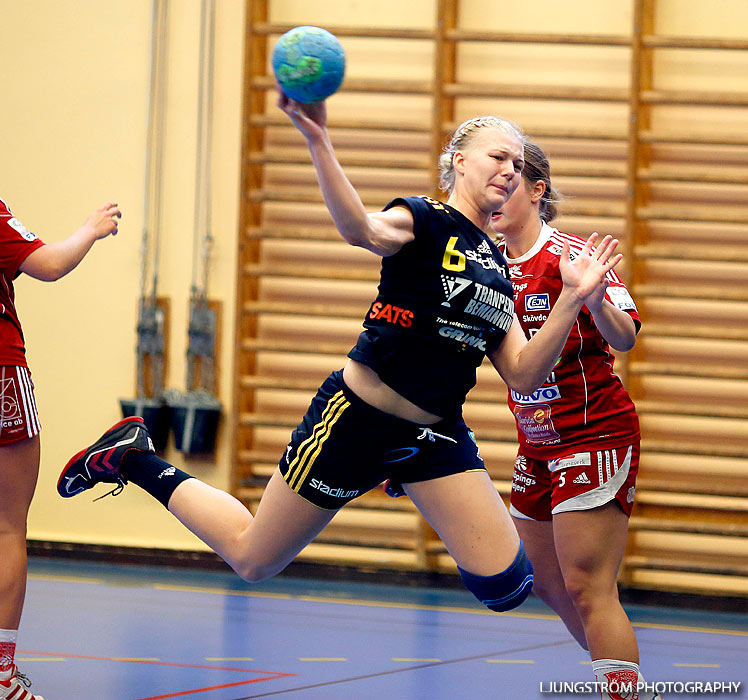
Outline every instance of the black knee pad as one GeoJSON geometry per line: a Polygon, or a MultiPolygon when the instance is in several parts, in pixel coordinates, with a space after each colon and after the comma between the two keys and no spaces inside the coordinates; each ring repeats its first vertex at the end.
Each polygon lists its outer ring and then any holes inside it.
{"type": "Polygon", "coordinates": [[[489,609],[498,612],[507,611],[517,607],[527,598],[531,591],[533,582],[533,568],[526,554],[521,541],[519,550],[513,562],[507,569],[497,574],[489,576],[482,576],[473,574],[458,567],[465,586],[489,609]]]}

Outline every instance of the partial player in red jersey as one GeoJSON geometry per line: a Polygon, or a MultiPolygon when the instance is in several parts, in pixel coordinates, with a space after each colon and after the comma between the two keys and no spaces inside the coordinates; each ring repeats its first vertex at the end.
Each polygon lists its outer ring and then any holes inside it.
{"type": "Polygon", "coordinates": [[[27,678],[18,672],[15,663],[15,647],[25,595],[27,566],[26,551],[26,522],[38,475],[40,456],[39,432],[41,428],[37,414],[31,377],[26,360],[24,338],[14,303],[15,298],[13,281],[22,273],[43,281],[55,281],[73,270],[88,252],[95,241],[117,232],[117,219],[121,215],[116,203],[108,203],[91,214],[82,227],[65,240],[46,245],[15,218],[6,204],[0,199],[0,492],[2,499],[0,506],[0,592],[0,699],[22,697],[28,700],[44,700],[39,696],[33,696],[23,688],[30,684],[27,678]]]}
{"type": "MultiPolygon", "coordinates": [[[[640,678],[638,647],[633,629],[619,601],[616,581],[626,542],[638,467],[640,435],[635,407],[613,368],[612,348],[624,352],[634,346],[640,322],[635,303],[615,271],[609,271],[597,294],[588,298],[548,379],[539,390],[528,396],[510,390],[508,402],[516,420],[520,445],[514,471],[510,511],[535,569],[534,591],[559,614],[579,644],[589,651],[598,682],[617,680],[637,682],[640,678]]],[[[555,217],[558,194],[551,185],[549,161],[536,143],[525,143],[522,184],[491,221],[507,260],[515,301],[515,313],[526,336],[530,339],[544,324],[559,295],[562,284],[558,263],[565,243],[575,255],[582,251],[585,239],[553,229],[549,224],[555,217]]],[[[601,696],[617,700],[618,694],[608,693],[601,696]]]]}

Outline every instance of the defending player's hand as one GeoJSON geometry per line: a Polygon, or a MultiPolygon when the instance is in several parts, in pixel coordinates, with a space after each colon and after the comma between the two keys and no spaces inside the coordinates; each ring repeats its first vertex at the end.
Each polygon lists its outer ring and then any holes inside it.
{"type": "Polygon", "coordinates": [[[618,244],[618,240],[609,235],[605,236],[599,245],[595,248],[595,244],[599,236],[594,232],[586,242],[581,252],[572,259],[568,243],[564,242],[560,260],[560,270],[565,289],[573,291],[578,298],[586,304],[588,299],[590,304],[601,303],[601,292],[603,296],[607,285],[605,275],[617,265],[622,258],[622,254],[614,254],[618,244]]]}
{"type": "Polygon", "coordinates": [[[107,237],[109,235],[116,235],[118,231],[118,219],[121,218],[121,212],[117,203],[109,202],[100,207],[89,216],[84,224],[85,228],[92,232],[96,240],[107,237]]]}
{"type": "Polygon", "coordinates": [[[278,93],[277,106],[288,115],[294,125],[308,140],[324,136],[326,129],[327,117],[326,102],[301,103],[290,98],[277,85],[278,93]]]}

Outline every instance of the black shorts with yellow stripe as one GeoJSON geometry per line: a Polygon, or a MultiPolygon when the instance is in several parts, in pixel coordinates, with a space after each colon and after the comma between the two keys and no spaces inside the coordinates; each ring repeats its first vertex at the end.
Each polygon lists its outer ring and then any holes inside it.
{"type": "Polygon", "coordinates": [[[385,481],[389,480],[387,491],[392,495],[402,495],[402,484],[428,480],[462,472],[486,469],[473,436],[461,416],[425,426],[392,416],[371,406],[355,395],[344,383],[341,369],[331,374],[319,389],[302,421],[294,431],[279,466],[282,475],[291,488],[307,500],[324,509],[335,510],[385,481]]]}

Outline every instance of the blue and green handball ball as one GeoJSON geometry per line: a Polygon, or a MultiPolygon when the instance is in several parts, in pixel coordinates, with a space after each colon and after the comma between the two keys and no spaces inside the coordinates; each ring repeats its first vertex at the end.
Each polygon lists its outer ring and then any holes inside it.
{"type": "Polygon", "coordinates": [[[345,53],[339,41],[333,34],[322,28],[311,26],[300,26],[290,30],[280,37],[273,51],[272,58],[272,66],[277,81],[285,95],[301,103],[310,103],[322,101],[337,91],[342,83],[345,69],[345,53]]]}

